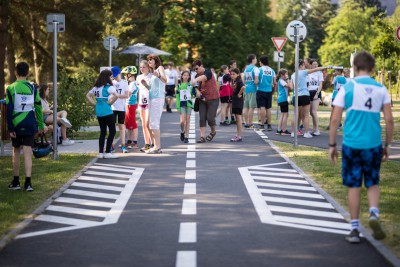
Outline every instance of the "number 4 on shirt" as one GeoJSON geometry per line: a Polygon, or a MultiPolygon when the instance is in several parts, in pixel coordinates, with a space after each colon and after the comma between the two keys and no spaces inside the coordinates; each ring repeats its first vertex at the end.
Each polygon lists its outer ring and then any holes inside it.
{"type": "Polygon", "coordinates": [[[370,110],[372,107],[372,99],[370,98],[365,102],[365,106],[369,108],[370,110]]]}

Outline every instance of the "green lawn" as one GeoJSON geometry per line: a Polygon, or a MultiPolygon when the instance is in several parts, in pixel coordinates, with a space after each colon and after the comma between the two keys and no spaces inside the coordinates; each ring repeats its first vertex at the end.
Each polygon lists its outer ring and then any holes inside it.
{"type": "MultiPolygon", "coordinates": [[[[13,228],[34,210],[53,194],[87,164],[92,160],[94,155],[68,155],[62,154],[57,161],[52,160],[50,156],[38,159],[33,159],[32,183],[34,191],[29,193],[22,191],[11,191],[7,188],[13,177],[12,164],[12,160],[10,156],[1,157],[0,164],[1,173],[0,192],[0,236],[2,236],[13,228]]],[[[21,177],[20,181],[22,186],[24,181],[23,158],[21,156],[21,166],[20,171],[21,177]]]]}
{"type": "MultiPolygon", "coordinates": [[[[273,143],[303,170],[306,174],[312,178],[339,203],[348,211],[347,200],[347,189],[342,185],[341,174],[341,157],[336,165],[331,164],[328,158],[328,151],[314,148],[301,146],[294,150],[292,145],[278,142],[273,143]]],[[[387,233],[387,238],[382,242],[388,247],[393,250],[396,255],[400,258],[400,180],[398,175],[400,172],[400,165],[398,161],[389,161],[383,163],[381,169],[381,200],[380,204],[381,214],[381,220],[387,233]]],[[[368,228],[368,208],[365,189],[362,190],[362,204],[360,216],[361,223],[368,228]]]]}

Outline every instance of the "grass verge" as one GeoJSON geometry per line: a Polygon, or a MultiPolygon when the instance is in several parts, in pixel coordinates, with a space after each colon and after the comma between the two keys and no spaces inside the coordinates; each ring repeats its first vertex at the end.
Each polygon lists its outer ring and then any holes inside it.
{"type": "MultiPolygon", "coordinates": [[[[7,188],[13,176],[12,163],[12,158],[9,156],[1,157],[0,166],[1,173],[0,190],[0,236],[2,236],[12,229],[28,215],[39,206],[94,158],[89,155],[68,155],[62,154],[57,161],[52,160],[48,157],[37,159],[33,159],[32,183],[34,191],[30,193],[23,191],[11,191],[7,188]]],[[[21,162],[20,175],[24,173],[24,161],[21,155],[21,162]]],[[[21,175],[20,181],[22,186],[25,179],[25,175],[21,175]]]]}
{"type": "MultiPolygon", "coordinates": [[[[333,166],[328,159],[328,151],[314,148],[301,146],[294,150],[292,145],[279,142],[273,142],[277,147],[308,175],[312,178],[343,207],[348,211],[347,198],[347,189],[342,185],[341,172],[341,158],[339,157],[338,163],[333,166]]],[[[382,242],[388,247],[400,258],[400,208],[400,179],[397,178],[400,171],[400,164],[396,161],[382,162],[381,171],[381,196],[380,200],[381,220],[388,237],[382,242]]],[[[361,223],[368,228],[368,205],[365,188],[362,189],[362,202],[360,216],[361,223]]]]}

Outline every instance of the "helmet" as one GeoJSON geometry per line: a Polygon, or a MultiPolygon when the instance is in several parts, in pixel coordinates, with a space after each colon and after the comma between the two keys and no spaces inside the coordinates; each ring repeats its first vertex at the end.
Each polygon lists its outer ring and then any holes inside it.
{"type": "Polygon", "coordinates": [[[121,72],[123,74],[133,74],[131,75],[137,74],[137,70],[136,66],[128,66],[124,68],[121,72]]]}

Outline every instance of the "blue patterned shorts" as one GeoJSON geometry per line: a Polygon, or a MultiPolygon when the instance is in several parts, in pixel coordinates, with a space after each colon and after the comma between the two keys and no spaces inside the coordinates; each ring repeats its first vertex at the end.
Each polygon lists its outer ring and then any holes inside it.
{"type": "Polygon", "coordinates": [[[363,178],[364,176],[364,184],[366,188],[368,188],[374,185],[379,185],[380,179],[380,169],[382,157],[383,148],[380,146],[374,148],[368,149],[356,149],[343,145],[342,148],[342,173],[343,185],[353,188],[357,188],[361,187],[363,178]]]}

